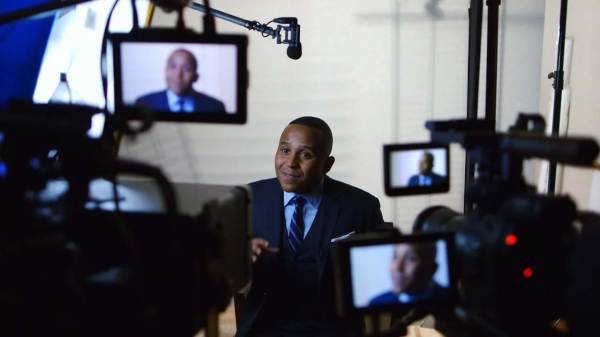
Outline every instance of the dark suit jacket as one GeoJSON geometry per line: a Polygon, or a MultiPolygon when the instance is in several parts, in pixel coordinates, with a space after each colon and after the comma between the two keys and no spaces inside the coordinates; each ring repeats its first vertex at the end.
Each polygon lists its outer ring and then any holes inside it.
{"type": "MultiPolygon", "coordinates": [[[[426,290],[420,293],[413,295],[412,301],[405,303],[412,303],[421,301],[442,300],[447,299],[450,294],[449,289],[441,286],[434,282],[426,290]]],[[[369,305],[378,306],[384,305],[399,304],[401,303],[398,296],[390,290],[384,293],[377,296],[370,300],[369,305]]]]}
{"type": "MultiPolygon", "coordinates": [[[[431,174],[427,175],[431,180],[431,186],[443,183],[444,179],[444,177],[432,172],[431,174]]],[[[408,186],[412,187],[415,186],[419,186],[419,182],[418,178],[419,176],[418,174],[410,177],[408,182],[408,186]]]]}
{"type": "MultiPolygon", "coordinates": [[[[382,224],[383,220],[378,199],[364,191],[341,182],[325,177],[322,199],[318,213],[324,212],[323,223],[317,261],[318,267],[319,295],[323,300],[323,306],[331,306],[332,310],[334,301],[333,276],[330,258],[331,239],[354,231],[358,233],[365,232],[382,224]]],[[[271,247],[280,247],[284,233],[283,214],[283,192],[277,179],[273,178],[252,183],[252,216],[253,236],[263,238],[269,241],[271,247]]],[[[236,336],[246,337],[257,318],[273,284],[277,282],[276,278],[278,270],[274,258],[270,261],[267,256],[261,255],[254,266],[253,285],[247,297],[245,312],[241,317],[236,336]]]]}
{"type": "MultiPolygon", "coordinates": [[[[194,112],[225,112],[225,108],[224,103],[217,99],[202,93],[194,91],[193,90],[191,95],[194,102],[194,112]]],[[[135,104],[148,107],[158,111],[170,111],[167,95],[167,90],[156,92],[142,96],[137,99],[135,104]]]]}

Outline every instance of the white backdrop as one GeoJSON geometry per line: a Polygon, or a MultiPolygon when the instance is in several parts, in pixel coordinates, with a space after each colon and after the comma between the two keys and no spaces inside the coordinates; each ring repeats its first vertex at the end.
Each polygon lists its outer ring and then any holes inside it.
{"type": "MultiPolygon", "coordinates": [[[[403,187],[408,185],[408,181],[411,176],[419,172],[418,167],[420,158],[424,151],[425,150],[411,150],[407,151],[398,151],[391,154],[390,166],[391,174],[391,185],[394,187],[403,187]]],[[[443,176],[447,176],[448,172],[446,164],[445,151],[442,149],[429,149],[428,151],[434,156],[434,163],[433,172],[443,176]]]]}
{"type": "MultiPolygon", "coordinates": [[[[468,27],[467,9],[470,0],[446,0],[438,2],[442,15],[428,12],[427,1],[415,0],[373,1],[315,1],[267,0],[259,1],[219,0],[215,8],[247,18],[264,20],[284,16],[298,17],[302,30],[303,56],[298,60],[290,60],[286,55],[286,47],[247,29],[218,19],[217,32],[249,34],[248,58],[250,81],[248,92],[248,122],[242,126],[207,124],[157,123],[152,130],[137,137],[135,142],[124,138],[120,148],[120,156],[134,158],[158,166],[174,181],[222,184],[241,184],[274,176],[273,160],[281,130],[294,118],[306,115],[321,117],[330,124],[334,136],[333,155],[337,158],[329,176],[366,190],[379,198],[385,219],[404,231],[409,231],[416,215],[429,206],[444,205],[457,210],[463,210],[464,152],[458,145],[452,145],[449,169],[451,173],[450,192],[393,198],[384,194],[382,144],[429,141],[431,135],[424,127],[425,120],[464,118],[466,114],[468,27]]],[[[517,111],[537,111],[540,74],[539,65],[544,18],[544,0],[504,0],[500,20],[498,121],[503,131],[508,123],[514,123],[517,111]]],[[[156,27],[175,27],[176,15],[157,10],[151,25],[156,27]]],[[[186,23],[199,32],[202,28],[201,13],[188,8],[185,12],[186,23]]],[[[485,83],[482,79],[479,108],[482,117],[485,105],[485,83]]],[[[485,59],[483,59],[481,78],[485,78],[485,59]]],[[[487,25],[484,20],[483,39],[485,43],[487,25]]]]}
{"type": "Polygon", "coordinates": [[[194,90],[210,95],[224,102],[227,113],[235,113],[237,104],[236,92],[237,88],[237,56],[235,46],[214,44],[174,43],[122,43],[121,50],[122,97],[125,104],[133,104],[137,98],[145,94],[166,89],[165,68],[169,55],[175,50],[181,48],[188,50],[195,56],[198,62],[199,79],[193,86],[194,90]]]}

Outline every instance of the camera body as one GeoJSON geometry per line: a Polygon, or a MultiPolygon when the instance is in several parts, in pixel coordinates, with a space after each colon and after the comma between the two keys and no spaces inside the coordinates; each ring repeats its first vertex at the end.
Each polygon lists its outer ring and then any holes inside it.
{"type": "Polygon", "coordinates": [[[0,264],[4,273],[0,285],[0,336],[38,336],[43,334],[69,336],[191,336],[206,326],[209,312],[224,311],[234,294],[249,285],[251,267],[248,241],[251,235],[250,190],[244,186],[201,186],[197,184],[172,184],[159,168],[142,163],[116,158],[112,141],[117,119],[107,114],[106,138],[90,138],[87,134],[95,109],[83,106],[14,104],[7,113],[0,115],[0,207],[4,220],[0,229],[0,264]]]}
{"type": "MultiPolygon", "coordinates": [[[[537,194],[534,187],[527,184],[522,176],[523,160],[529,158],[540,158],[572,165],[591,166],[598,155],[598,144],[592,138],[555,138],[542,136],[545,125],[541,116],[521,114],[508,133],[496,133],[485,120],[427,121],[426,126],[431,132],[431,142],[420,149],[422,159],[415,175],[428,176],[440,161],[426,158],[433,148],[446,149],[449,144],[458,143],[470,153],[477,167],[476,179],[467,194],[467,200],[475,205],[473,210],[464,215],[443,206],[436,206],[425,209],[415,219],[412,235],[402,236],[407,240],[416,235],[451,233],[455,244],[447,246],[455,250],[448,256],[455,256],[454,272],[457,296],[445,306],[401,305],[386,308],[389,312],[406,314],[412,309],[436,315],[436,327],[447,336],[475,336],[479,335],[518,336],[553,336],[559,333],[552,324],[559,319],[568,322],[571,336],[587,336],[586,327],[592,324],[586,320],[591,309],[577,304],[587,302],[572,294],[586,293],[598,299],[599,291],[583,284],[582,279],[598,279],[598,268],[584,268],[581,264],[598,265],[588,257],[581,262],[582,250],[600,252],[588,243],[584,248],[582,242],[589,242],[599,221],[597,216],[583,217],[569,196],[551,196],[537,194]]],[[[384,163],[386,191],[393,195],[434,193],[446,188],[447,180],[430,180],[428,184],[398,188],[390,177],[407,168],[396,152],[408,149],[416,152],[420,144],[396,144],[384,146],[384,163]]],[[[364,246],[377,246],[385,242],[391,244],[399,240],[389,236],[385,239],[368,239],[360,243],[364,246]]],[[[347,292],[340,291],[341,304],[351,300],[347,292]]],[[[342,258],[338,260],[342,269],[352,266],[348,260],[342,258]]],[[[382,268],[388,268],[383,258],[375,262],[382,268]]],[[[352,284],[352,280],[347,277],[338,284],[352,284]]],[[[362,312],[376,313],[382,310],[374,309],[362,312]]]]}

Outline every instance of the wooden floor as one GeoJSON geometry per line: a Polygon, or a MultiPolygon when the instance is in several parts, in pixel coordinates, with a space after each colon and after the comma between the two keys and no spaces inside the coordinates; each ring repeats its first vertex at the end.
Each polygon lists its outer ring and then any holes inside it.
{"type": "MultiPolygon", "coordinates": [[[[219,337],[234,337],[236,330],[234,307],[232,303],[219,317],[219,337]]],[[[445,337],[434,329],[422,327],[424,326],[432,326],[432,322],[430,318],[426,318],[425,320],[416,322],[408,328],[408,334],[404,337],[445,337]]],[[[195,337],[204,337],[204,331],[200,331],[195,337]]]]}
{"type": "MultiPolygon", "coordinates": [[[[235,317],[235,313],[233,303],[219,316],[219,337],[234,337],[236,330],[235,317]]],[[[204,337],[205,335],[204,331],[200,331],[195,337],[204,337]]]]}
{"type": "Polygon", "coordinates": [[[234,307],[232,303],[226,310],[225,312],[220,315],[219,320],[219,337],[233,337],[236,331],[235,314],[234,307]]]}

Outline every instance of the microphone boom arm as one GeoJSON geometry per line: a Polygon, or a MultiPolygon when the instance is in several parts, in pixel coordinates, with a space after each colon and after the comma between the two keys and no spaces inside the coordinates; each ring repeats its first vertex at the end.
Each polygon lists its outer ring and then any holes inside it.
{"type": "MultiPolygon", "coordinates": [[[[299,41],[300,27],[297,23],[297,19],[285,17],[283,18],[277,18],[272,21],[278,24],[275,29],[258,21],[250,21],[210,7],[210,14],[216,17],[246,28],[249,30],[254,30],[262,33],[263,37],[270,37],[276,40],[277,44],[287,44],[293,48],[297,48],[300,43],[299,41]]],[[[201,12],[206,13],[208,8],[204,5],[196,2],[191,2],[188,6],[193,9],[201,12]]]]}

